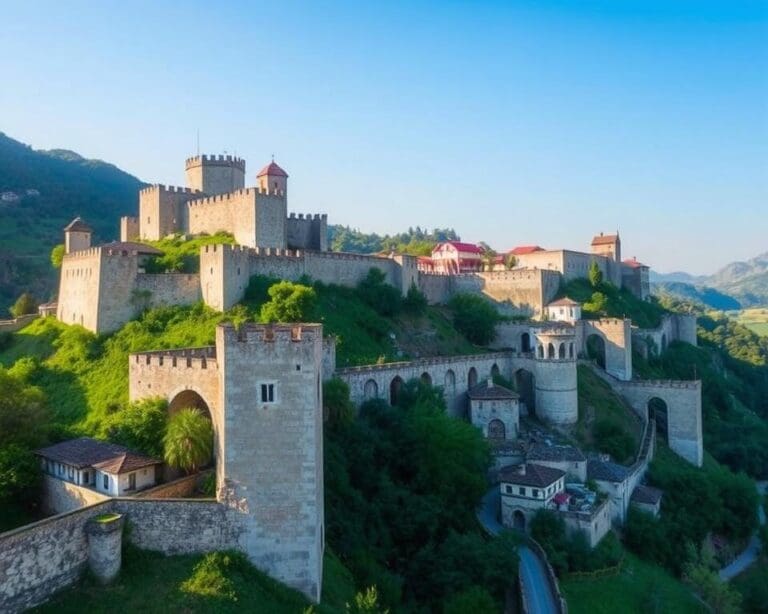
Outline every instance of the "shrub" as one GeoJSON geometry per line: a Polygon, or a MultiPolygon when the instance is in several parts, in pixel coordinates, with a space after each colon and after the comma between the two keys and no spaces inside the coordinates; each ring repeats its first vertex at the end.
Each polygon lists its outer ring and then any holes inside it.
{"type": "Polygon", "coordinates": [[[32,295],[26,292],[19,296],[15,303],[9,310],[11,314],[15,319],[23,315],[32,314],[37,312],[38,304],[32,295]]]}
{"type": "Polygon", "coordinates": [[[270,301],[261,306],[260,319],[264,322],[300,322],[310,320],[316,301],[316,294],[313,288],[287,281],[281,281],[271,286],[268,291],[270,301]]]}
{"type": "Polygon", "coordinates": [[[57,244],[51,251],[50,258],[52,266],[56,269],[62,268],[61,267],[65,253],[65,244],[57,244]]]}
{"type": "Polygon", "coordinates": [[[0,448],[0,501],[8,502],[17,501],[27,502],[35,499],[37,495],[36,489],[40,482],[42,475],[39,461],[31,451],[16,444],[10,444],[0,448]]]}
{"type": "Polygon", "coordinates": [[[167,402],[163,399],[147,399],[131,403],[119,411],[109,415],[105,422],[102,432],[110,441],[120,444],[132,449],[157,458],[162,458],[164,453],[164,446],[163,442],[167,426],[167,402]]]}
{"type": "Polygon", "coordinates": [[[495,326],[501,319],[495,308],[487,301],[481,297],[469,294],[458,294],[451,299],[449,306],[453,312],[454,326],[472,342],[479,345],[488,345],[495,337],[495,326]]]}
{"type": "Polygon", "coordinates": [[[180,410],[169,419],[166,433],[163,441],[164,445],[164,459],[170,466],[181,469],[191,474],[211,461],[213,450],[213,432],[211,421],[196,408],[188,408],[180,410]]]}
{"type": "Polygon", "coordinates": [[[602,284],[603,280],[603,274],[596,260],[593,260],[590,265],[588,272],[588,278],[592,287],[597,288],[602,284]]]}
{"type": "Polygon", "coordinates": [[[366,277],[360,281],[357,287],[357,293],[362,300],[381,315],[389,317],[395,315],[400,312],[402,305],[402,297],[398,289],[386,283],[386,274],[380,269],[373,267],[369,271],[366,277]]]}
{"type": "Polygon", "coordinates": [[[411,285],[406,296],[402,301],[403,309],[408,313],[412,315],[423,315],[426,311],[428,303],[424,294],[417,288],[415,284],[411,284],[411,285]]]}

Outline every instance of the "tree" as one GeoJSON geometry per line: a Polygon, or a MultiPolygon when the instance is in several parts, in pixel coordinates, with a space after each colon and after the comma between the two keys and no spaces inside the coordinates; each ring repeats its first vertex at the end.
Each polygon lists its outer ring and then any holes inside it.
{"type": "Polygon", "coordinates": [[[396,288],[386,283],[386,274],[380,269],[373,267],[369,271],[366,277],[360,281],[357,287],[357,292],[361,299],[381,315],[386,317],[396,315],[400,310],[402,306],[402,299],[400,291],[396,288]]]}
{"type": "Polygon", "coordinates": [[[517,257],[513,254],[510,253],[505,256],[505,269],[509,270],[513,269],[518,263],[517,257]]]}
{"type": "Polygon", "coordinates": [[[103,434],[111,441],[160,459],[164,454],[164,439],[166,432],[168,419],[167,412],[167,402],[163,399],[157,398],[143,400],[131,403],[123,409],[110,415],[107,419],[103,428],[103,434]]]}
{"type": "Polygon", "coordinates": [[[213,449],[213,432],[211,421],[196,408],[186,408],[180,410],[170,417],[164,439],[164,459],[170,466],[181,469],[190,474],[211,462],[213,449]]]}
{"type": "Polygon", "coordinates": [[[262,322],[300,322],[309,320],[314,309],[317,296],[313,288],[288,281],[280,281],[269,288],[268,293],[270,300],[261,307],[260,318],[262,322]]]}
{"type": "Polygon", "coordinates": [[[62,268],[61,267],[65,253],[65,244],[57,244],[51,251],[50,258],[52,266],[56,269],[62,268]]]}
{"type": "Polygon", "coordinates": [[[412,283],[405,298],[403,299],[402,304],[405,311],[413,315],[422,315],[425,313],[428,304],[425,295],[412,283]]]}
{"type": "Polygon", "coordinates": [[[328,423],[329,427],[341,426],[348,425],[354,419],[355,413],[355,408],[350,399],[350,393],[349,386],[342,380],[338,378],[334,378],[323,383],[323,402],[324,416],[328,423]]]}
{"type": "Polygon", "coordinates": [[[590,265],[588,272],[588,278],[591,285],[595,288],[599,287],[603,281],[603,274],[596,260],[593,260],[590,265]]]}
{"type": "Polygon", "coordinates": [[[49,420],[49,414],[47,409],[45,396],[39,388],[28,384],[20,377],[0,367],[0,448],[12,443],[18,444],[26,448],[30,448],[40,445],[45,439],[45,428],[49,420]]]}
{"type": "Polygon", "coordinates": [[[482,250],[481,259],[482,257],[483,266],[485,270],[492,270],[495,259],[498,253],[494,250],[487,244],[483,242],[478,242],[478,247],[482,250]]]}
{"type": "Polygon", "coordinates": [[[15,303],[9,310],[12,316],[16,318],[23,315],[32,314],[37,311],[38,305],[36,301],[32,295],[26,292],[19,296],[15,303]]]}
{"type": "Polygon", "coordinates": [[[458,294],[451,299],[448,306],[453,310],[455,327],[472,342],[479,345],[487,345],[495,338],[495,325],[500,321],[500,317],[494,306],[480,296],[468,294],[458,294]]]}
{"type": "Polygon", "coordinates": [[[11,444],[0,448],[0,501],[8,502],[21,500],[25,502],[33,500],[37,497],[36,487],[40,484],[42,475],[39,461],[31,451],[16,444],[11,444]]]}

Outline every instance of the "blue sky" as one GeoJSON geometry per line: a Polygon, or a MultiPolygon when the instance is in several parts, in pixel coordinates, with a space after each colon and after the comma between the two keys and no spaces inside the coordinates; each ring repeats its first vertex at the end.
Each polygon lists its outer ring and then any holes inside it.
{"type": "Polygon", "coordinates": [[[298,212],[328,212],[330,221],[369,231],[394,232],[412,226],[454,226],[466,241],[484,240],[499,250],[523,244],[586,249],[593,233],[620,229],[626,257],[635,256],[661,271],[710,272],[728,262],[768,251],[768,3],[732,1],[412,2],[294,3],[208,2],[10,2],[2,7],[0,46],[0,130],[37,148],[62,147],[107,160],[149,182],[183,184],[183,159],[195,152],[198,129],[203,153],[236,153],[246,158],[249,183],[271,154],[291,174],[289,208],[298,212]]]}

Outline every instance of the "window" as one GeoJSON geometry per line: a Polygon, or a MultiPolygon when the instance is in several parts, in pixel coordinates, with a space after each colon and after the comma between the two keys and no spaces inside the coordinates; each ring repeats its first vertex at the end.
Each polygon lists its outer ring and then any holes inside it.
{"type": "Polygon", "coordinates": [[[136,474],[134,473],[130,473],[128,477],[128,490],[135,490],[136,488],[136,474]]]}
{"type": "Polygon", "coordinates": [[[84,471],[82,474],[82,483],[85,484],[89,484],[90,479],[90,475],[88,471],[84,471]]]}
{"type": "Polygon", "coordinates": [[[519,495],[521,495],[525,496],[526,494],[526,489],[523,487],[519,487],[518,492],[519,495]]]}
{"type": "Polygon", "coordinates": [[[109,476],[105,474],[104,476],[103,474],[103,488],[106,490],[110,489],[109,488],[109,476]]]}
{"type": "Polygon", "coordinates": [[[532,496],[534,497],[538,497],[539,495],[539,490],[537,489],[532,489],[532,496]]]}
{"type": "Polygon", "coordinates": [[[508,485],[505,486],[505,491],[507,494],[511,494],[513,493],[513,489],[512,486],[508,485]]]}
{"type": "Polygon", "coordinates": [[[275,384],[271,383],[267,384],[265,383],[260,385],[261,403],[275,403],[275,384]]]}

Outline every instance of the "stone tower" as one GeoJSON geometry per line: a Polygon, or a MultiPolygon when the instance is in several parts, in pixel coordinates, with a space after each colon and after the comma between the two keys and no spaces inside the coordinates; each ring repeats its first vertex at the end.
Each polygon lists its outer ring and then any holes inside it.
{"type": "Polygon", "coordinates": [[[281,167],[273,161],[261,169],[257,175],[258,187],[262,190],[267,190],[271,192],[277,191],[287,195],[287,181],[288,175],[281,167]]]}
{"type": "Polygon", "coordinates": [[[601,231],[600,235],[595,236],[591,242],[592,254],[608,257],[616,262],[621,262],[621,243],[618,231],[613,235],[604,235],[601,231]]]}
{"type": "Polygon", "coordinates": [[[92,229],[79,217],[77,217],[64,228],[65,240],[65,254],[89,249],[91,246],[92,229]]]}
{"type": "Polygon", "coordinates": [[[217,468],[218,500],[241,517],[240,547],[255,565],[273,577],[302,592],[315,602],[319,602],[322,582],[324,539],[322,379],[323,340],[321,324],[266,325],[245,324],[239,330],[229,323],[217,327],[216,348],[220,376],[219,399],[223,423],[217,434],[217,468]]]}
{"type": "Polygon", "coordinates": [[[233,192],[245,188],[245,160],[229,155],[200,155],[186,159],[186,175],[187,187],[204,193],[209,196],[233,192]]]}

